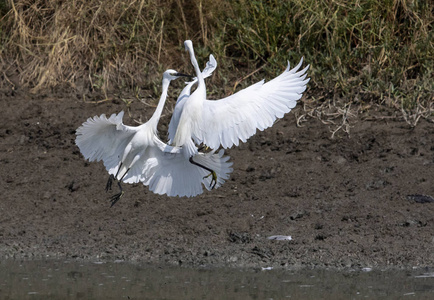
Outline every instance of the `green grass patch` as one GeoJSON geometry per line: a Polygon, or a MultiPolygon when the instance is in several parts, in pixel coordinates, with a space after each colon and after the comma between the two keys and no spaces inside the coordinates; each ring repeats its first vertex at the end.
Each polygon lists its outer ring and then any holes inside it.
{"type": "Polygon", "coordinates": [[[6,75],[19,69],[19,84],[35,91],[66,84],[74,88],[82,87],[110,93],[120,89],[134,93],[159,81],[163,70],[169,68],[192,71],[189,59],[183,49],[183,40],[193,39],[199,63],[203,66],[211,52],[215,55],[219,64],[217,74],[210,85],[210,93],[215,97],[233,92],[234,86],[241,87],[263,78],[271,79],[282,71],[288,60],[294,65],[302,57],[311,65],[308,95],[314,95],[307,100],[312,106],[324,107],[324,102],[347,107],[387,106],[411,115],[415,111],[432,120],[434,107],[433,92],[434,72],[433,11],[429,1],[403,0],[369,1],[348,0],[236,1],[186,1],[182,0],[154,1],[101,1],[19,0],[0,2],[1,71],[6,75]]]}

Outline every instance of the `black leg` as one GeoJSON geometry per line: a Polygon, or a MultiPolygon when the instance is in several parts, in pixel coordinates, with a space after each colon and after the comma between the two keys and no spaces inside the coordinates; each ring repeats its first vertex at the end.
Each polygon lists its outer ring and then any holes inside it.
{"type": "Polygon", "coordinates": [[[212,176],[212,179],[210,185],[211,189],[215,189],[214,188],[217,182],[217,176],[215,172],[211,169],[205,166],[194,161],[193,162],[193,157],[192,155],[189,159],[189,162],[206,170],[210,172],[210,174],[202,178],[208,178],[206,177],[212,176]]]}
{"type": "Polygon", "coordinates": [[[119,174],[119,172],[123,164],[122,162],[121,162],[115,176],[114,176],[116,179],[119,174]]]}
{"type": "MultiPolygon", "coordinates": [[[[123,179],[126,175],[128,173],[129,169],[125,172],[125,173],[118,181],[118,186],[120,190],[120,192],[110,197],[111,204],[110,208],[114,206],[116,202],[120,200],[124,194],[124,192],[122,188],[121,183],[123,179]]],[[[111,175],[109,178],[109,182],[106,184],[110,187],[110,191],[111,189],[112,181],[115,180],[119,173],[119,169],[116,174],[116,176],[111,175]]],[[[122,162],[119,168],[120,169],[122,165],[122,162]]],[[[106,189],[107,191],[107,186],[106,189]]]]}
{"type": "Polygon", "coordinates": [[[114,178],[113,174],[111,174],[108,179],[105,190],[106,190],[107,193],[110,190],[112,190],[112,184],[114,179],[115,181],[115,176],[114,178]]]}
{"type": "Polygon", "coordinates": [[[121,185],[121,181],[118,181],[118,185],[120,190],[120,192],[116,194],[111,197],[110,196],[111,206],[109,207],[113,207],[114,206],[116,202],[120,200],[124,193],[124,192],[121,185]]]}

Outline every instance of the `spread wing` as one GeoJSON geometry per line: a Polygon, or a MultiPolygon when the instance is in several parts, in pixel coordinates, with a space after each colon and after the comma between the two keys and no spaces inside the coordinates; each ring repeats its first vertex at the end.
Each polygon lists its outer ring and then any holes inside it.
{"type": "MultiPolygon", "coordinates": [[[[211,177],[205,178],[210,172],[190,163],[183,154],[181,148],[169,146],[154,136],[152,142],[124,177],[122,182],[131,183],[141,182],[145,185],[148,185],[150,190],[158,194],[166,194],[170,196],[184,196],[191,197],[203,193],[203,184],[208,190],[211,182],[211,177]]],[[[76,130],[76,143],[84,157],[90,161],[98,161],[103,160],[104,165],[109,173],[115,175],[120,164],[125,149],[139,128],[124,125],[122,121],[124,112],[111,115],[109,119],[104,115],[91,117],[76,130]]],[[[232,172],[231,163],[228,156],[223,156],[223,149],[219,152],[200,153],[194,157],[195,161],[215,171],[218,178],[216,188],[222,185],[232,172]]]]}
{"type": "Polygon", "coordinates": [[[203,115],[200,129],[194,132],[195,140],[198,143],[202,142],[211,148],[216,149],[221,145],[225,148],[229,148],[234,145],[238,146],[240,139],[243,143],[250,137],[255,134],[257,129],[263,130],[273,125],[277,118],[281,118],[293,108],[301,97],[306,88],[309,79],[306,79],[306,73],[308,66],[299,72],[303,59],[297,66],[290,70],[290,64],[281,75],[266,83],[263,80],[228,97],[218,100],[205,100],[203,107],[203,115]]]}
{"type": "Polygon", "coordinates": [[[76,131],[77,136],[75,141],[84,157],[90,161],[98,161],[103,160],[104,165],[109,173],[114,175],[119,163],[122,158],[123,152],[129,142],[137,131],[137,127],[125,126],[122,121],[124,113],[122,110],[119,114],[112,114],[108,119],[104,113],[100,116],[95,116],[87,119],[76,131]]]}

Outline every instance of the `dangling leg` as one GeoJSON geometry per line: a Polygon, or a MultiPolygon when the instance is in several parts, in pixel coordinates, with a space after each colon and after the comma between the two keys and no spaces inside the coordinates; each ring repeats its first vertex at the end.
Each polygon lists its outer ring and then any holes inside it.
{"type": "Polygon", "coordinates": [[[120,169],[121,169],[122,165],[122,162],[121,162],[117,172],[115,176],[112,174],[110,174],[110,175],[107,182],[105,190],[106,190],[107,193],[109,191],[107,190],[112,190],[112,184],[114,179],[115,181],[117,177],[120,169]]]}
{"type": "Polygon", "coordinates": [[[110,175],[107,182],[105,190],[106,190],[107,193],[110,190],[112,190],[112,183],[114,179],[115,181],[115,176],[114,178],[113,174],[110,174],[110,175]]]}
{"type": "Polygon", "coordinates": [[[210,174],[202,178],[208,178],[206,177],[212,176],[212,179],[210,185],[211,189],[215,189],[214,188],[217,182],[217,176],[215,172],[211,169],[205,166],[194,161],[193,162],[193,157],[192,155],[189,159],[189,162],[206,170],[210,172],[210,174]]]}
{"type": "Polygon", "coordinates": [[[124,193],[123,189],[122,188],[121,183],[126,174],[128,173],[129,169],[125,172],[125,173],[118,181],[118,186],[120,190],[120,192],[116,194],[111,197],[110,196],[111,206],[109,207],[113,207],[116,202],[120,200],[124,193]]]}
{"type": "MultiPolygon", "coordinates": [[[[125,173],[118,181],[118,186],[120,190],[120,192],[116,194],[111,197],[110,198],[111,203],[111,207],[118,201],[120,200],[124,193],[122,188],[121,183],[126,174],[128,173],[129,169],[125,172],[125,173]]],[[[111,174],[106,185],[106,191],[111,190],[113,181],[117,178],[122,167],[122,161],[120,164],[117,172],[116,175],[111,174]]]]}
{"type": "Polygon", "coordinates": [[[118,181],[118,185],[120,190],[120,192],[116,194],[111,197],[110,198],[111,203],[110,207],[113,207],[116,202],[120,200],[124,193],[121,185],[121,181],[118,181]]]}

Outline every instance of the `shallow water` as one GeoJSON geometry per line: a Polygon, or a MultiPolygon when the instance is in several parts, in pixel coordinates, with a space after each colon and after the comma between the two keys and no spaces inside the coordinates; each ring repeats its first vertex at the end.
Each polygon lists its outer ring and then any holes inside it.
{"type": "Polygon", "coordinates": [[[355,272],[264,270],[259,271],[232,269],[198,269],[167,267],[162,268],[121,262],[115,263],[87,263],[71,261],[2,261],[0,265],[0,299],[367,299],[434,299],[434,270],[396,271],[359,271],[355,272]]]}

